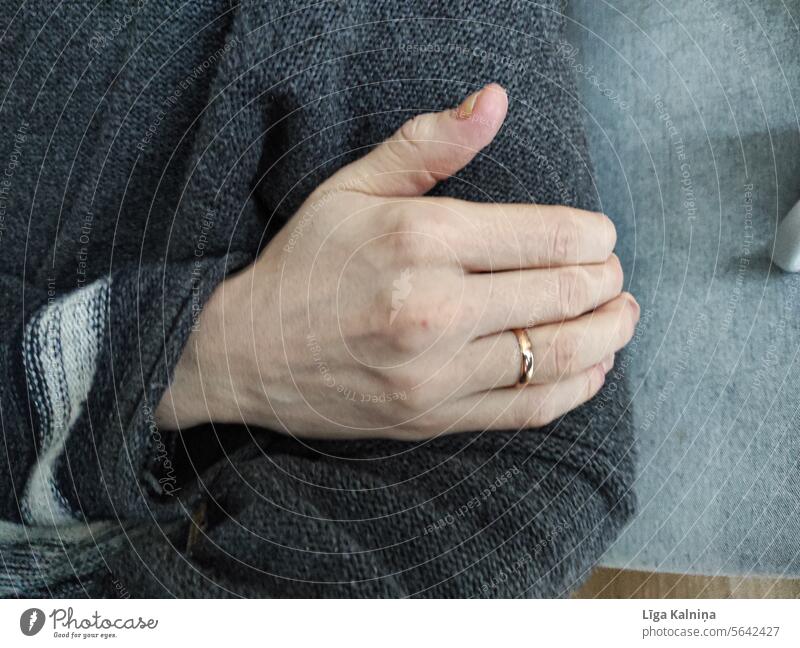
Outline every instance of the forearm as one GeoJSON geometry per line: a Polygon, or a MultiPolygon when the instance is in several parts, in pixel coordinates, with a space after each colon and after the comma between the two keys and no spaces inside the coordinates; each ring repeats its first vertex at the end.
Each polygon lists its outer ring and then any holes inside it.
{"type": "Polygon", "coordinates": [[[251,264],[223,281],[215,288],[196,319],[169,384],[155,412],[156,423],[165,430],[185,429],[210,422],[218,423],[251,424],[274,428],[279,424],[273,416],[267,393],[275,394],[287,373],[280,370],[285,364],[280,355],[280,325],[272,301],[274,293],[270,277],[258,276],[256,267],[251,264]],[[256,286],[264,303],[259,311],[259,322],[253,322],[253,302],[256,286]]]}
{"type": "Polygon", "coordinates": [[[225,294],[233,288],[231,279],[223,282],[214,290],[197,318],[171,378],[170,382],[155,411],[155,422],[161,428],[167,430],[184,429],[212,421],[223,423],[234,421],[235,401],[232,383],[233,375],[228,368],[230,358],[226,355],[225,294]]]}
{"type": "Polygon", "coordinates": [[[151,507],[145,493],[173,474],[167,439],[155,421],[153,411],[166,381],[163,377],[185,343],[192,321],[192,299],[187,299],[186,285],[195,280],[200,289],[194,298],[201,304],[222,278],[225,261],[208,258],[198,272],[193,262],[171,264],[164,280],[161,265],[118,270],[113,275],[40,304],[24,324],[21,336],[8,335],[4,351],[10,377],[4,388],[4,425],[10,482],[4,491],[9,499],[2,516],[35,524],[65,524],[80,519],[95,519],[111,516],[135,516],[151,507]]]}

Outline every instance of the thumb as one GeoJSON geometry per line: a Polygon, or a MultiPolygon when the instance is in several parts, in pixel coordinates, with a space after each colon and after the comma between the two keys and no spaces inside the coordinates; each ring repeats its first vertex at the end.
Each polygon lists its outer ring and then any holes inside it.
{"type": "Polygon", "coordinates": [[[367,155],[338,171],[329,181],[371,194],[387,196],[411,196],[424,194],[438,182],[454,174],[469,163],[477,153],[494,139],[506,116],[508,101],[504,88],[496,84],[490,84],[466,98],[457,108],[436,113],[421,114],[408,121],[388,140],[379,145],[367,155]]]}

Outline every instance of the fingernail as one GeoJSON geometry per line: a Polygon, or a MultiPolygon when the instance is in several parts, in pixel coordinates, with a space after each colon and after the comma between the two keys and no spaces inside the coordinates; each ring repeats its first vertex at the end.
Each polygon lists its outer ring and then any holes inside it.
{"type": "Polygon", "coordinates": [[[459,119],[469,119],[472,115],[476,101],[482,90],[473,93],[464,100],[456,110],[456,117],[459,119]]]}

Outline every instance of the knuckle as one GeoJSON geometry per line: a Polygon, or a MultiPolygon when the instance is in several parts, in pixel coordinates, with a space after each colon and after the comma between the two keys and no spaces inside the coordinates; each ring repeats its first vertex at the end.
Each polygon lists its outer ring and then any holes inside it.
{"type": "Polygon", "coordinates": [[[606,233],[605,237],[608,244],[607,246],[609,250],[613,250],[615,248],[617,240],[617,234],[616,227],[612,219],[600,212],[597,217],[601,220],[606,233]]]}
{"type": "Polygon", "coordinates": [[[619,318],[620,322],[619,324],[621,340],[622,344],[627,344],[634,336],[639,317],[639,306],[632,297],[628,297],[625,309],[625,315],[619,318]]]}
{"type": "Polygon", "coordinates": [[[409,332],[415,332],[425,337],[437,337],[454,327],[460,327],[461,323],[466,320],[467,314],[470,307],[448,296],[442,296],[437,293],[423,293],[409,303],[398,318],[401,328],[409,332]]]}
{"type": "Polygon", "coordinates": [[[632,317],[633,322],[634,326],[638,323],[640,316],[641,312],[641,308],[637,300],[632,296],[630,296],[632,317]]]}
{"type": "Polygon", "coordinates": [[[559,272],[558,277],[558,286],[559,300],[563,315],[569,318],[574,317],[582,313],[587,291],[585,286],[586,280],[586,273],[580,268],[573,269],[565,269],[559,272]]]}
{"type": "Polygon", "coordinates": [[[446,328],[448,324],[447,319],[447,313],[445,308],[437,308],[427,305],[420,305],[421,299],[416,302],[409,304],[399,312],[390,334],[398,350],[404,353],[418,354],[426,350],[446,328]]]}
{"type": "Polygon", "coordinates": [[[570,375],[573,371],[576,356],[579,346],[579,342],[575,336],[571,334],[562,332],[557,338],[552,349],[553,366],[557,377],[570,375]]]}
{"type": "Polygon", "coordinates": [[[430,260],[436,253],[436,247],[446,240],[447,235],[440,210],[433,206],[415,202],[413,205],[404,205],[396,209],[393,225],[388,237],[391,253],[394,258],[408,264],[420,264],[424,261],[430,260]]]}
{"type": "Polygon", "coordinates": [[[412,266],[421,265],[425,257],[425,252],[423,242],[420,237],[410,230],[403,230],[392,233],[389,237],[389,241],[392,257],[397,261],[405,265],[412,266]]]}
{"type": "Polygon", "coordinates": [[[584,403],[594,397],[601,388],[605,380],[605,374],[601,367],[594,367],[589,373],[585,385],[585,393],[583,401],[584,403]]]}
{"type": "Polygon", "coordinates": [[[554,228],[551,240],[551,247],[550,254],[554,260],[570,259],[575,258],[579,240],[578,226],[573,216],[569,216],[558,220],[554,228]]]}
{"type": "Polygon", "coordinates": [[[417,231],[420,225],[420,210],[413,208],[411,204],[403,202],[401,203],[396,203],[390,206],[392,217],[392,224],[391,228],[393,233],[405,233],[409,232],[414,233],[417,231]]]}
{"type": "Polygon", "coordinates": [[[407,264],[413,265],[421,261],[424,257],[423,239],[418,233],[418,218],[407,209],[400,209],[397,213],[391,230],[386,238],[393,258],[407,264]]]}
{"type": "Polygon", "coordinates": [[[442,239],[448,235],[447,225],[451,216],[451,211],[444,201],[431,201],[424,199],[413,202],[407,206],[405,211],[407,211],[412,219],[414,229],[421,234],[427,236],[437,239],[442,239]]]}
{"type": "Polygon", "coordinates": [[[464,332],[473,331],[476,325],[480,320],[484,312],[485,306],[475,300],[464,298],[457,303],[450,306],[450,310],[447,327],[453,327],[455,331],[464,332]]]}
{"type": "Polygon", "coordinates": [[[471,307],[466,304],[463,300],[459,300],[449,297],[445,297],[437,302],[434,311],[429,318],[430,325],[434,333],[438,335],[452,331],[459,331],[469,323],[469,314],[471,307]]]}
{"type": "Polygon", "coordinates": [[[635,334],[636,330],[636,326],[637,322],[635,317],[631,316],[629,319],[629,322],[626,328],[625,337],[625,344],[628,344],[633,338],[635,334]]]}
{"type": "Polygon", "coordinates": [[[634,311],[633,306],[631,310],[631,315],[629,318],[629,323],[627,327],[625,344],[629,343],[635,335],[636,331],[636,327],[638,323],[638,309],[634,311]]]}
{"type": "Polygon", "coordinates": [[[413,117],[402,124],[399,131],[399,135],[400,139],[411,144],[413,146],[420,142],[424,137],[424,127],[426,119],[424,115],[420,114],[413,117]]]}

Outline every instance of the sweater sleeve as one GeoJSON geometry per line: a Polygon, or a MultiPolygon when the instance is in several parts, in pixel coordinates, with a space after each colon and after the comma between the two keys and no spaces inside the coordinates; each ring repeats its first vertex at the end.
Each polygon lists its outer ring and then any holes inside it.
{"type": "Polygon", "coordinates": [[[1,472],[2,518],[35,525],[68,524],[73,521],[103,518],[136,518],[146,507],[157,515],[159,501],[175,482],[171,458],[171,441],[154,426],[153,414],[202,305],[234,259],[204,259],[123,269],[62,295],[29,289],[6,277],[3,297],[2,396],[6,470],[1,472]]]}
{"type": "Polygon", "coordinates": [[[217,69],[225,62],[228,19],[215,2],[187,4],[183,14],[167,3],[142,3],[132,8],[116,4],[62,3],[48,1],[24,6],[11,17],[0,59],[0,85],[6,98],[0,110],[8,135],[0,140],[0,407],[3,441],[0,475],[0,519],[43,526],[75,520],[139,519],[142,515],[158,517],[174,481],[170,435],[155,428],[152,416],[204,301],[224,275],[242,265],[240,254],[260,227],[247,200],[259,147],[248,155],[237,149],[233,166],[220,161],[220,151],[228,150],[230,139],[220,134],[219,107],[209,97],[217,69]],[[236,228],[235,214],[245,212],[244,223],[236,228]]]}
{"type": "Polygon", "coordinates": [[[621,357],[604,390],[594,400],[550,426],[541,429],[456,435],[421,444],[385,442],[309,443],[266,433],[220,462],[183,494],[188,511],[180,524],[171,528],[170,542],[163,542],[164,526],[153,524],[134,541],[135,563],[130,551],[113,557],[112,571],[122,576],[134,596],[394,597],[563,597],[577,588],[634,513],[632,435],[622,394],[626,359],[621,357]]]}

